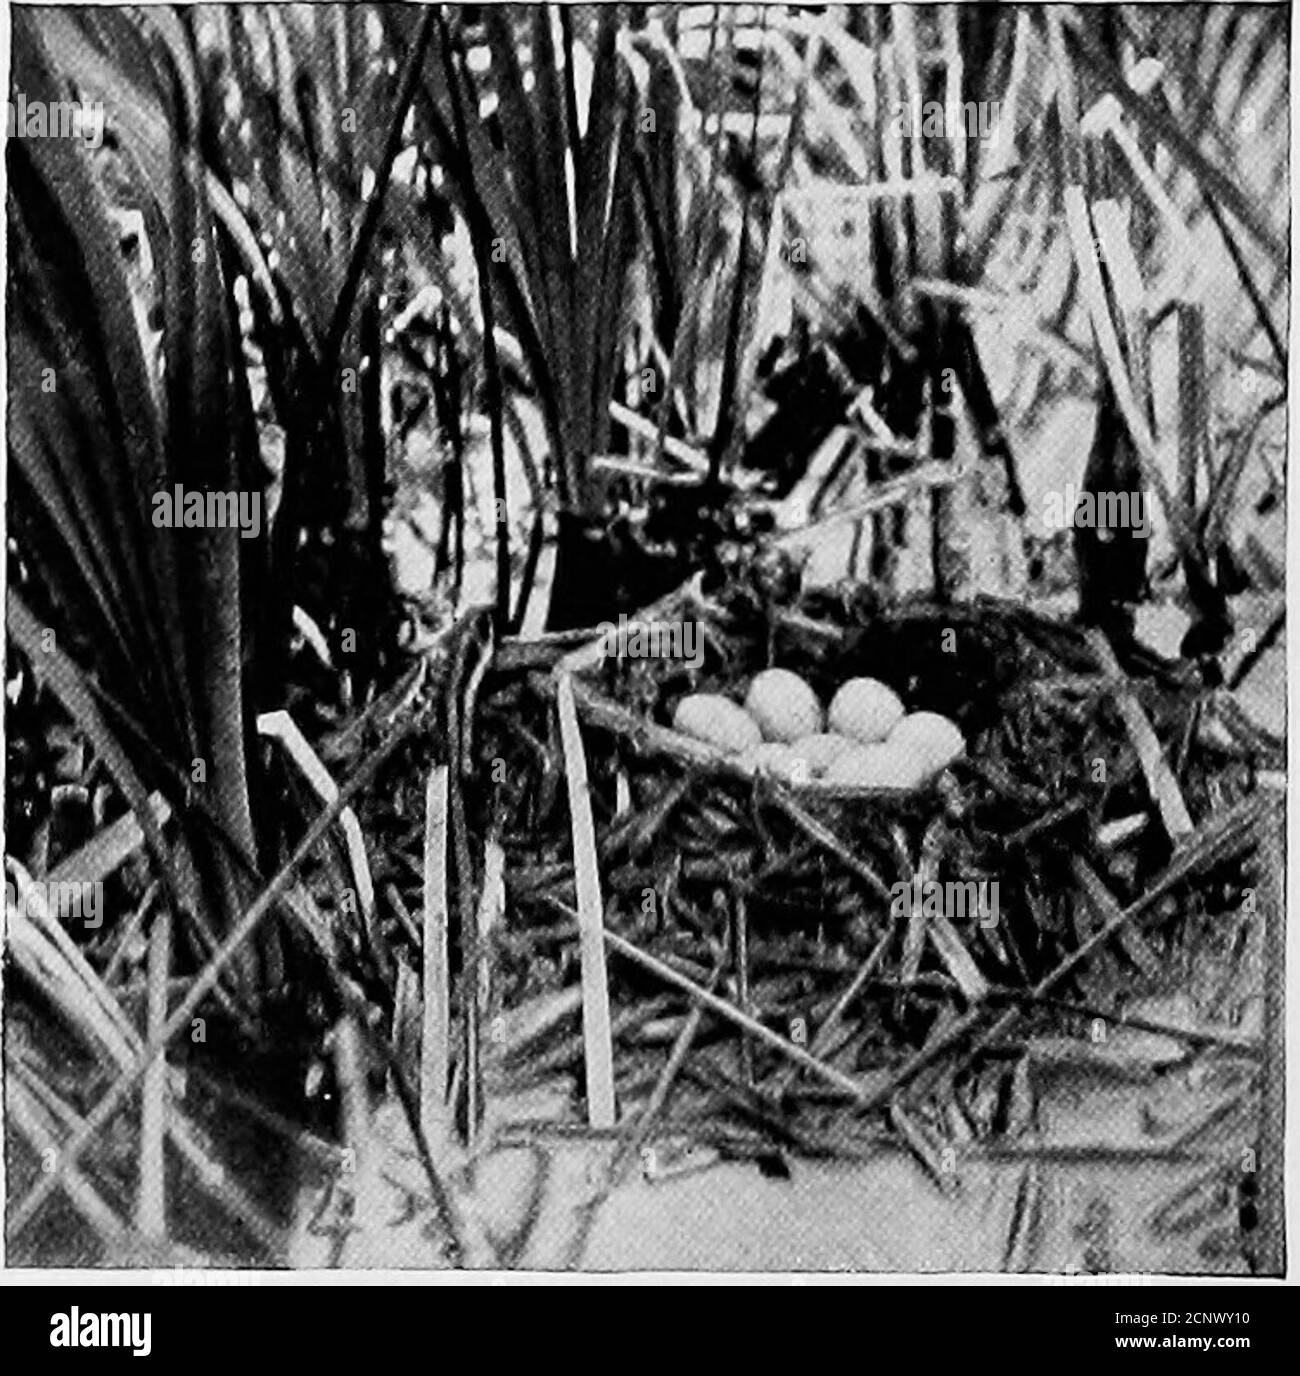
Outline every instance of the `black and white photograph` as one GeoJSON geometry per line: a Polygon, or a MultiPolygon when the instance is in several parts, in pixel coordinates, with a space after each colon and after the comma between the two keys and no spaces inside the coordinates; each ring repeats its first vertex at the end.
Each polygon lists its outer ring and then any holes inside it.
{"type": "MultiPolygon", "coordinates": [[[[264,1273],[552,1276],[1005,1278],[1278,1281],[1287,1264],[1287,490],[1291,231],[1291,8],[1285,4],[312,4],[11,5],[5,167],[3,1271],[223,1280],[264,1273]]],[[[49,1318],[51,1346],[150,1346],[149,1330],[73,1308],[49,1318]]]]}

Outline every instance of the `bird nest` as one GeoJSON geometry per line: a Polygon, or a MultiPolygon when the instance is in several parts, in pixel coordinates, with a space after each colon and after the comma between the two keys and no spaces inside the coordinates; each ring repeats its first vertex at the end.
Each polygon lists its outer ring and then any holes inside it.
{"type": "MultiPolygon", "coordinates": [[[[1009,1130],[981,1076],[1012,1073],[1006,1046],[1040,1031],[1077,1036],[1102,1017],[1122,1024],[1125,998],[1167,988],[1206,941],[1223,948],[1219,1004],[1203,1014],[1228,1026],[1251,993],[1224,939],[1224,914],[1239,920],[1261,827],[1276,814],[1259,774],[1280,765],[1277,743],[1259,739],[1194,670],[1134,651],[1123,668],[1097,633],[1005,601],[876,603],[865,593],[795,597],[777,580],[751,572],[709,597],[691,586],[643,614],[642,622],[694,622],[701,652],[691,658],[609,656],[609,638],[578,647],[510,644],[500,649],[479,701],[473,777],[491,783],[466,789],[472,828],[504,849],[505,903],[486,940],[495,1002],[520,1026],[542,1005],[577,1019],[582,893],[604,939],[613,1089],[620,1103],[669,1117],[667,1079],[695,1084],[694,1123],[741,1122],[768,1145],[840,1153],[880,1128],[868,1110],[891,1108],[893,1128],[923,1155],[942,1137],[943,1101],[960,1100],[982,1134],[1009,1130]],[[710,690],[742,701],[753,674],[772,665],[797,670],[824,702],[845,679],[866,674],[892,686],[909,710],[939,711],[961,725],[967,753],[922,788],[907,792],[781,780],[671,728],[673,708],[684,693],[710,690]],[[569,785],[584,778],[590,809],[570,806],[569,785]],[[581,729],[562,729],[570,701],[581,729]],[[658,1044],[674,1044],[667,1071],[658,1044]]],[[[571,1072],[576,1103],[592,1092],[592,1046],[558,1015],[506,1061],[516,1083],[571,1072]]]]}

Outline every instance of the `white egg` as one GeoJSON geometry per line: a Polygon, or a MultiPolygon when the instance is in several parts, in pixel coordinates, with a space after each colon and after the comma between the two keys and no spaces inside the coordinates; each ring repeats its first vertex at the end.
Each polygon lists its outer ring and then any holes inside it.
{"type": "Polygon", "coordinates": [[[904,716],[904,707],[897,695],[887,685],[870,678],[853,678],[844,683],[836,693],[829,709],[829,729],[860,743],[882,742],[904,716]]]}
{"type": "Polygon", "coordinates": [[[948,718],[940,714],[923,711],[910,714],[902,719],[890,734],[888,744],[903,750],[914,752],[925,760],[930,772],[937,772],[947,767],[965,752],[965,741],[960,728],[948,718]]]}
{"type": "Polygon", "coordinates": [[[680,732],[713,745],[727,752],[738,753],[760,743],[763,736],[756,721],[738,704],[719,694],[691,694],[681,699],[676,708],[673,720],[674,728],[680,732]]]}
{"type": "Polygon", "coordinates": [[[822,730],[824,721],[823,709],[814,691],[799,675],[785,669],[768,669],[757,674],[751,684],[746,700],[746,709],[758,724],[765,740],[789,743],[822,730]]]}

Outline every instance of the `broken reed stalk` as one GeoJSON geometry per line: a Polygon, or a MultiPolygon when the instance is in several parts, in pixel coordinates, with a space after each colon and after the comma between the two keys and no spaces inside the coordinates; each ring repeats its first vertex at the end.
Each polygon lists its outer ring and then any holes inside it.
{"type": "MultiPolygon", "coordinates": [[[[921,923],[922,937],[928,937],[946,970],[956,983],[968,1004],[978,1004],[986,996],[989,986],[951,922],[941,911],[926,913],[918,896],[913,903],[913,921],[921,923]]],[[[929,825],[922,841],[919,865],[916,874],[921,881],[917,894],[925,892],[937,876],[939,861],[946,836],[946,826],[941,816],[929,825]]],[[[908,978],[914,977],[917,972],[915,968],[905,971],[908,978]]]]}
{"type": "MultiPolygon", "coordinates": [[[[1176,314],[1179,357],[1178,377],[1179,389],[1178,438],[1179,460],[1178,475],[1180,500],[1189,512],[1196,509],[1198,475],[1210,431],[1210,419],[1208,409],[1204,309],[1201,303],[1178,302],[1176,314]]],[[[1218,209],[1209,202],[1213,211],[1218,209]]]]}
{"type": "MultiPolygon", "coordinates": [[[[392,911],[400,926],[410,942],[413,950],[418,951],[422,950],[422,939],[421,932],[416,926],[396,884],[389,882],[385,887],[385,894],[389,901],[392,911]]],[[[419,871],[422,879],[423,870],[419,871]]]]}
{"type": "MultiPolygon", "coordinates": [[[[737,997],[742,1011],[747,1015],[751,1015],[749,935],[747,906],[743,891],[737,885],[732,892],[731,917],[733,937],[733,959],[735,971],[737,997]]],[[[741,1076],[747,1085],[753,1086],[755,1080],[752,1038],[742,1029],[740,1036],[741,1076]]]]}
{"type": "MultiPolygon", "coordinates": [[[[166,1128],[167,1064],[165,1055],[159,1057],[146,1072],[142,1089],[140,1157],[140,1178],[136,1214],[136,1228],[145,1237],[161,1240],[167,1236],[164,1143],[166,1128]]],[[[167,1007],[167,983],[171,962],[171,915],[167,904],[162,904],[155,915],[150,933],[147,966],[147,1035],[151,1041],[158,1036],[166,1021],[167,1007]]]]}
{"type": "MultiPolygon", "coordinates": [[[[47,881],[51,883],[68,881],[89,882],[102,881],[115,871],[133,854],[145,844],[145,834],[134,812],[127,813],[105,826],[79,849],[59,862],[48,874],[47,881]]],[[[148,804],[157,825],[162,828],[172,817],[172,807],[159,792],[148,795],[148,804]]]]}
{"type": "MultiPolygon", "coordinates": [[[[417,1086],[419,1082],[423,1027],[422,1020],[423,1005],[420,990],[420,978],[413,967],[403,955],[396,953],[394,963],[393,1010],[390,1026],[389,1040],[397,1060],[409,1072],[414,1070],[417,1086]]],[[[394,1093],[390,1081],[389,1094],[394,1093]]]]}
{"type": "Polygon", "coordinates": [[[448,833],[448,765],[434,765],[426,782],[422,941],[423,961],[423,1001],[420,1052],[420,1124],[427,1141],[441,1145],[447,1136],[449,1124],[447,1101],[450,1054],[450,988],[447,881],[448,833]]]}
{"type": "Polygon", "coordinates": [[[928,937],[946,970],[961,990],[964,999],[971,1004],[980,1003],[987,995],[989,986],[955,927],[947,916],[940,912],[924,917],[928,937]]]}
{"type": "MultiPolygon", "coordinates": [[[[451,765],[448,777],[448,798],[451,842],[455,861],[458,932],[462,953],[468,955],[477,949],[470,846],[459,758],[465,738],[460,728],[464,713],[463,686],[466,660],[473,638],[474,621],[468,618],[453,650],[450,686],[445,694],[448,748],[451,765]]],[[[470,976],[461,980],[461,1055],[450,1098],[453,1116],[461,1088],[464,1092],[466,1146],[473,1151],[482,1114],[481,1019],[477,981],[470,976]]]]}
{"type": "Polygon", "coordinates": [[[463,778],[473,777],[475,768],[473,760],[473,736],[479,692],[495,654],[493,634],[490,623],[485,638],[475,645],[475,659],[466,679],[462,696],[461,727],[462,734],[459,748],[461,774],[463,778]]]}
{"type": "MultiPolygon", "coordinates": [[[[332,803],[338,796],[337,784],[288,711],[280,710],[260,715],[257,720],[258,734],[278,742],[323,804],[332,803]]],[[[359,822],[352,808],[344,806],[339,815],[339,824],[342,831],[366,934],[373,942],[375,933],[375,897],[369,863],[359,822]]]]}
{"type": "Polygon", "coordinates": [[[369,1103],[362,1036],[356,1012],[346,1012],[335,1024],[330,1035],[330,1046],[338,1091],[339,1130],[345,1148],[353,1151],[353,1176],[358,1175],[364,1170],[371,1142],[369,1103]]]}
{"type": "Polygon", "coordinates": [[[477,912],[476,935],[478,1003],[482,1016],[486,1018],[490,1011],[493,985],[491,956],[493,935],[503,918],[505,910],[505,853],[495,836],[489,835],[484,844],[484,879],[477,912]]]}
{"type": "Polygon", "coordinates": [[[194,980],[189,992],[156,1035],[152,1036],[133,1064],[125,1068],[88,1116],[63,1147],[54,1166],[8,1214],[9,1237],[16,1237],[57,1189],[63,1186],[84,1149],[109,1121],[175,1035],[189,1026],[190,1020],[261,923],[288,890],[300,865],[315,849],[353,797],[369,784],[396,749],[425,725],[423,714],[414,713],[377,747],[340,790],[338,797],[316,816],[296,848],[194,980]]]}
{"type": "Polygon", "coordinates": [[[596,1128],[613,1127],[616,1117],[612,1044],[608,982],[604,949],[601,938],[604,927],[599,867],[585,756],[574,700],[571,675],[561,672],[557,682],[557,702],[573,840],[583,1006],[584,1057],[589,1124],[596,1128]]]}
{"type": "MultiPolygon", "coordinates": [[[[913,900],[910,904],[903,940],[902,956],[899,971],[899,978],[904,991],[916,979],[924,952],[926,929],[923,904],[920,897],[927,884],[933,882],[938,857],[933,843],[936,828],[942,825],[940,819],[929,827],[923,841],[918,865],[914,872],[915,887],[913,900]]],[[[896,847],[902,860],[909,864],[906,839],[897,825],[893,830],[896,847]]],[[[896,1009],[901,1015],[906,1002],[906,992],[900,991],[896,1009]]]]}

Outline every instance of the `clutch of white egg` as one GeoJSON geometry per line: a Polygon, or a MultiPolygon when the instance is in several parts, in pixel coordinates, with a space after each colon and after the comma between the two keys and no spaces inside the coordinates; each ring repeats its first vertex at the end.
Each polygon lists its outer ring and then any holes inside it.
{"type": "Polygon", "coordinates": [[[898,695],[882,681],[858,676],[840,685],[826,710],[810,685],[797,674],[784,668],[761,670],[750,683],[743,707],[724,694],[690,694],[678,701],[673,720],[675,729],[735,757],[742,765],[795,784],[811,783],[908,791],[921,787],[965,752],[965,742],[960,728],[947,717],[928,711],[907,712],[898,695]]]}

